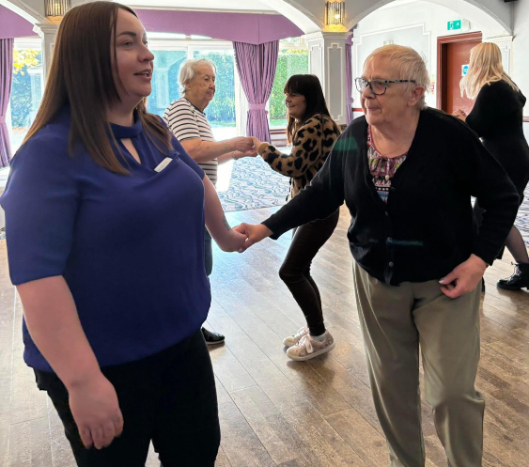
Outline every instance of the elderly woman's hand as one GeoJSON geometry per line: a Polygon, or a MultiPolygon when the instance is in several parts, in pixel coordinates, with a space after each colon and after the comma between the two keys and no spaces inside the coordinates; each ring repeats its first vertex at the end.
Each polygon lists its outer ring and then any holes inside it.
{"type": "Polygon", "coordinates": [[[234,152],[234,159],[237,160],[247,157],[255,157],[258,155],[255,149],[251,149],[251,150],[245,152],[237,151],[234,152]]]}
{"type": "Polygon", "coordinates": [[[254,145],[253,141],[251,137],[237,137],[232,140],[233,148],[234,151],[239,151],[243,153],[245,153],[245,152],[253,149],[254,145]]]}
{"type": "Polygon", "coordinates": [[[458,118],[463,121],[466,121],[466,117],[467,117],[466,113],[462,110],[461,109],[457,109],[451,114],[454,116],[458,118]]]}
{"type": "Polygon", "coordinates": [[[442,292],[447,296],[453,299],[473,291],[481,280],[486,269],[487,265],[481,258],[473,254],[472,254],[469,259],[459,265],[451,272],[439,281],[441,285],[442,292]]]}

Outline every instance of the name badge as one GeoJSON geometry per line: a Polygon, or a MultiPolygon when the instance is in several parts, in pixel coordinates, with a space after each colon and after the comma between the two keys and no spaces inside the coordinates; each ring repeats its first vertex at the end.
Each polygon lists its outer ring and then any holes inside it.
{"type": "Polygon", "coordinates": [[[173,159],[168,157],[166,157],[154,170],[154,171],[159,173],[160,172],[166,168],[173,159]]]}

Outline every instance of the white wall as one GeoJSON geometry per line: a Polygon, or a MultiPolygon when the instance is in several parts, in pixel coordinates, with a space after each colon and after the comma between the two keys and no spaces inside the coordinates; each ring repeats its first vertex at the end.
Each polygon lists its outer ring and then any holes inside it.
{"type": "MultiPolygon", "coordinates": [[[[483,22],[483,11],[479,14],[470,16],[463,16],[460,8],[456,11],[429,1],[400,0],[387,5],[375,11],[359,22],[354,32],[353,63],[353,73],[355,77],[360,75],[362,71],[362,64],[369,53],[388,42],[397,44],[410,46],[417,50],[424,58],[429,71],[431,82],[436,84],[437,78],[437,41],[438,37],[478,31],[482,32],[484,40],[495,40],[502,49],[504,56],[504,64],[508,72],[512,72],[514,56],[511,52],[511,37],[504,34],[499,39],[497,23],[489,20],[483,22]],[[464,18],[470,22],[470,28],[465,30],[447,31],[447,22],[464,18]]],[[[527,27],[529,23],[529,0],[520,0],[524,5],[524,20],[520,20],[521,25],[527,27]]],[[[428,92],[426,97],[428,105],[435,107],[437,90],[435,86],[428,92]]],[[[521,41],[520,48],[529,48],[529,31],[526,31],[525,39],[521,41]]],[[[355,107],[359,107],[359,94],[354,90],[355,107]]],[[[529,80],[529,62],[526,62],[525,79],[529,80]]],[[[459,6],[464,2],[451,0],[450,4],[459,6]]],[[[463,9],[468,13],[472,13],[472,9],[463,9]]]]}
{"type": "MultiPolygon", "coordinates": [[[[514,6],[514,38],[512,46],[512,54],[513,56],[511,74],[514,80],[529,99],[529,62],[528,58],[529,48],[529,0],[518,0],[514,6]]],[[[525,110],[525,115],[529,117],[529,103],[525,110]]]]}
{"type": "MultiPolygon", "coordinates": [[[[429,0],[429,4],[437,4],[451,9],[458,12],[465,17],[472,16],[477,19],[480,19],[483,24],[487,23],[487,27],[494,30],[494,35],[503,34],[508,33],[512,22],[512,10],[509,5],[504,3],[503,0],[429,0]]],[[[383,6],[393,3],[412,3],[413,0],[400,0],[395,1],[389,0],[374,1],[370,0],[359,0],[351,2],[352,6],[346,8],[347,20],[351,27],[365,18],[366,14],[371,13],[383,6]]]]}
{"type": "MultiPolygon", "coordinates": [[[[368,16],[360,22],[354,32],[353,53],[353,77],[360,76],[365,58],[376,48],[383,46],[385,42],[392,41],[396,44],[412,47],[422,55],[426,63],[432,84],[436,82],[437,66],[437,37],[446,36],[469,32],[482,31],[485,35],[489,32],[470,18],[462,18],[460,14],[442,6],[425,1],[418,1],[412,3],[395,6],[389,6],[378,10],[368,16]],[[466,19],[470,21],[470,29],[463,31],[459,30],[453,31],[447,31],[447,22],[459,19],[466,19]]],[[[426,97],[428,105],[436,106],[436,87],[432,92],[428,91],[426,97]]],[[[354,107],[359,107],[360,99],[359,93],[355,91],[353,95],[355,100],[354,107]]]]}

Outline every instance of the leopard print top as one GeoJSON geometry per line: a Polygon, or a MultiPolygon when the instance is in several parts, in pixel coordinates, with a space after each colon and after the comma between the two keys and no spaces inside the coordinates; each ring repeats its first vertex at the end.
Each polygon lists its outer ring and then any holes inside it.
{"type": "Polygon", "coordinates": [[[338,125],[328,116],[316,114],[304,122],[294,134],[291,154],[284,154],[268,143],[259,144],[257,151],[273,170],[283,175],[291,177],[291,187],[290,196],[294,197],[307,185],[308,185],[323,165],[340,133],[338,125]]]}

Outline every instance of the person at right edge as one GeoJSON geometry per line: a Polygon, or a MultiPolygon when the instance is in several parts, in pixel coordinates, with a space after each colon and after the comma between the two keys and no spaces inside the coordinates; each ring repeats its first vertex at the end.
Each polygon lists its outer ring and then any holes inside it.
{"type": "Polygon", "coordinates": [[[482,467],[485,401],[475,386],[480,350],[479,308],[481,294],[479,284],[487,265],[494,261],[514,221],[518,205],[518,195],[513,184],[499,163],[483,146],[473,131],[456,118],[426,106],[423,95],[430,82],[426,65],[418,53],[409,47],[390,45],[377,49],[367,58],[362,76],[355,81],[365,115],[354,120],[338,139],[325,163],[311,183],[287,204],[260,225],[241,224],[234,229],[248,237],[242,250],[269,236],[275,239],[290,229],[330,215],[345,202],[352,217],[347,234],[354,261],[354,288],[367,357],[370,385],[377,414],[389,446],[391,467],[425,467],[425,454],[421,420],[421,401],[419,387],[419,349],[422,355],[426,400],[433,410],[433,421],[451,467],[482,467]],[[472,212],[471,196],[478,197],[485,211],[480,231],[476,233],[472,212]]]}
{"type": "MultiPolygon", "coordinates": [[[[519,206],[523,201],[525,188],[529,180],[529,147],[523,133],[523,108],[527,100],[518,87],[504,71],[502,63],[501,51],[496,44],[484,42],[471,49],[469,71],[460,83],[462,95],[466,94],[471,99],[475,99],[474,107],[467,117],[462,109],[453,114],[467,123],[469,127],[477,133],[486,149],[499,161],[516,187],[519,197],[519,206]]],[[[498,280],[497,285],[501,289],[518,290],[524,287],[529,288],[529,258],[524,240],[517,227],[513,223],[505,244],[515,260],[515,271],[509,278],[498,280]]],[[[479,197],[473,207],[477,223],[480,224],[483,211],[479,197]]],[[[503,255],[500,251],[499,258],[503,255]]]]}

